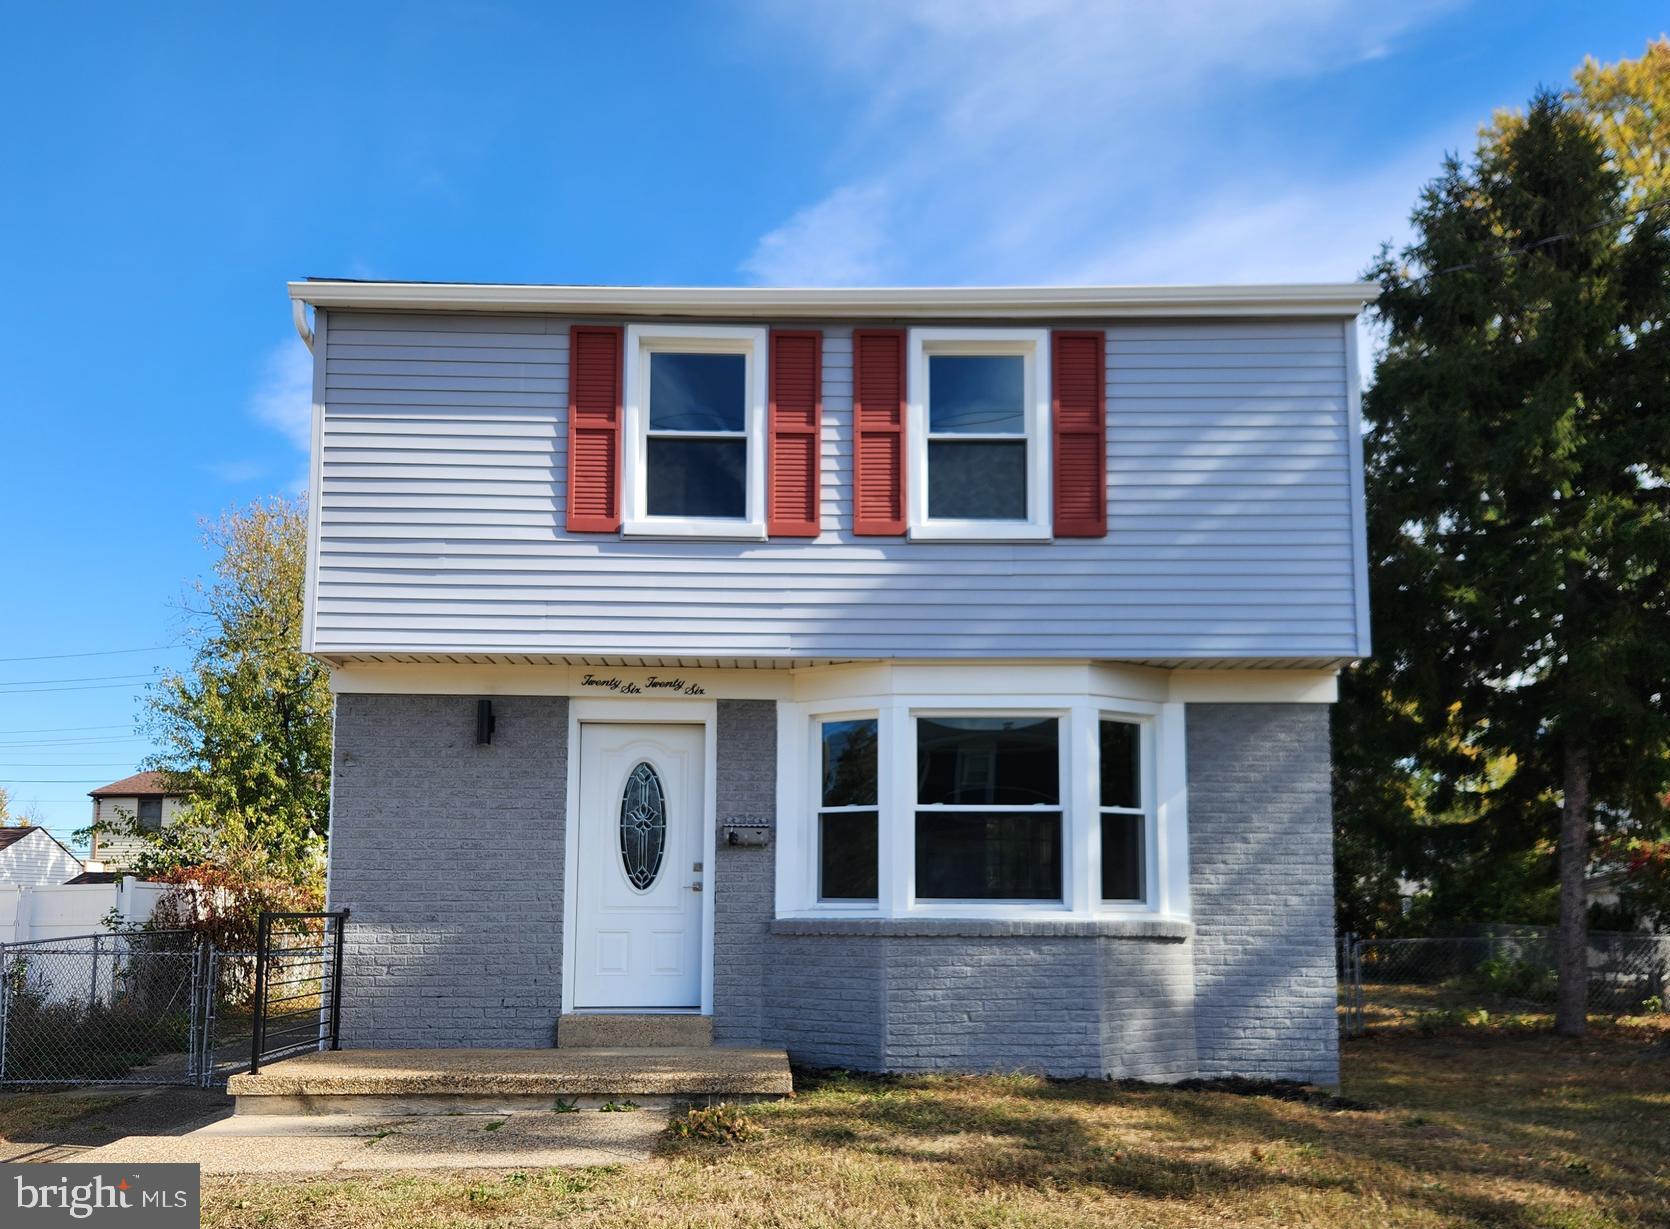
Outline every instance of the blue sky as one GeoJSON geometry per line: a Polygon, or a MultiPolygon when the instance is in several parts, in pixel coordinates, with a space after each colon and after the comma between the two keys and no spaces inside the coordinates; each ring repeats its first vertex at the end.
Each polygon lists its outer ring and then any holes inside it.
{"type": "Polygon", "coordinates": [[[711,284],[1181,282],[1351,278],[1393,237],[1445,149],[1466,148],[1493,107],[1521,105],[1538,84],[1563,85],[1582,56],[1630,57],[1669,23],[1661,4],[1175,3],[947,0],[587,5],[437,2],[308,6],[10,4],[0,18],[0,103],[8,119],[0,209],[6,288],[0,295],[0,440],[7,510],[0,555],[0,783],[64,835],[87,822],[86,789],[130,772],[149,748],[131,729],[145,677],[181,662],[178,605],[185,584],[205,568],[197,519],[301,481],[306,415],[306,355],[291,331],[284,281],[306,275],[478,280],[711,284]]]}

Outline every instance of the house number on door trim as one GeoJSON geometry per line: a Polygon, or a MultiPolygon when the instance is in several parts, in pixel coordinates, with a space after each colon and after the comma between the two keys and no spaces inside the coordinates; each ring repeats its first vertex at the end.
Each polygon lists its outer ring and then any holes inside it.
{"type": "Polygon", "coordinates": [[[666,838],[666,806],[664,792],[658,775],[648,762],[639,762],[628,775],[622,797],[620,815],[620,846],[623,868],[629,884],[639,892],[647,891],[656,881],[664,857],[666,838]]]}

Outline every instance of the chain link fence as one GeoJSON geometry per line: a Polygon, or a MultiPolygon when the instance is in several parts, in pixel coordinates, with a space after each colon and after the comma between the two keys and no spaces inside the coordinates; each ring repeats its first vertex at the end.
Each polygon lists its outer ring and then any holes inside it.
{"type": "MultiPolygon", "coordinates": [[[[1401,1026],[1428,1027],[1487,1021],[1493,1016],[1552,1013],[1557,985],[1557,936],[1552,927],[1490,926],[1473,935],[1429,938],[1356,940],[1343,936],[1340,952],[1342,1032],[1352,1037],[1374,1027],[1401,1026]]],[[[1588,948],[1588,1002],[1590,1013],[1617,1015],[1657,1014],[1670,1007],[1670,937],[1591,931],[1588,948]]]]}
{"type": "Polygon", "coordinates": [[[203,952],[188,933],[167,931],[86,935],[6,945],[0,952],[0,1080],[9,1083],[55,1083],[89,1081],[141,1084],[193,1083],[197,1071],[193,1056],[199,992],[204,970],[203,952]]]}
{"type": "Polygon", "coordinates": [[[260,929],[265,960],[255,951],[223,951],[185,931],[143,931],[91,934],[0,946],[0,1085],[80,1084],[84,1083],[216,1085],[256,1064],[336,1043],[343,914],[264,916],[260,929]]]}

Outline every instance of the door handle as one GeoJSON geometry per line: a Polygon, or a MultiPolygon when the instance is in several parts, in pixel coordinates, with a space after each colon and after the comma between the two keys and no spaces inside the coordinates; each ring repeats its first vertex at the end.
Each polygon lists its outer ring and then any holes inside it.
{"type": "Polygon", "coordinates": [[[698,893],[703,891],[703,883],[699,880],[694,880],[689,886],[691,890],[698,893]]]}

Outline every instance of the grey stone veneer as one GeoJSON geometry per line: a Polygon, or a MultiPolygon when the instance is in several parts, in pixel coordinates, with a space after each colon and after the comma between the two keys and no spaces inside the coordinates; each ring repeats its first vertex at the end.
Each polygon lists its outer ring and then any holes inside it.
{"type": "Polygon", "coordinates": [[[530,1047],[551,1045],[560,1005],[564,797],[568,703],[564,698],[497,697],[493,702],[498,727],[489,746],[475,744],[475,699],[460,697],[342,694],[336,702],[329,897],[332,906],[351,908],[343,982],[343,1044],[353,1047],[530,1047]]]}
{"type": "MultiPolygon", "coordinates": [[[[720,1045],[783,1044],[799,1063],[899,1070],[1028,1068],[1060,1075],[1101,1074],[1157,1080],[1230,1073],[1336,1081],[1327,706],[1319,705],[1192,705],[1187,709],[1193,925],[1149,922],[773,921],[775,849],[724,845],[726,821],[774,822],[776,711],[773,701],[719,701],[716,792],[720,838],[707,878],[715,898],[714,1038],[720,1045]]],[[[344,1026],[348,1045],[549,1045],[560,1002],[566,700],[496,698],[500,727],[490,748],[473,744],[473,699],[347,695],[338,698],[331,901],[353,908],[344,1026]]]]}

